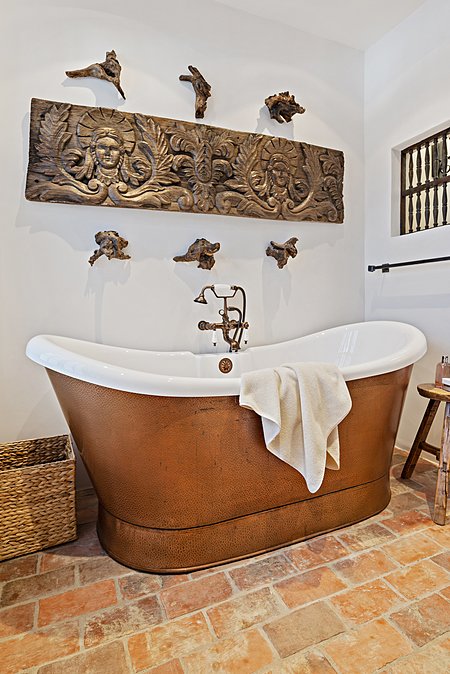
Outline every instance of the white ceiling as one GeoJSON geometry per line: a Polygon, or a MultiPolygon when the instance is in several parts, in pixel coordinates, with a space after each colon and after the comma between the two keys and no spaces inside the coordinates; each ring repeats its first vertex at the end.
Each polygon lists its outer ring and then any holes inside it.
{"type": "Polygon", "coordinates": [[[339,42],[348,46],[363,50],[375,42],[428,0],[217,0],[222,4],[259,16],[295,27],[308,33],[339,42]]]}

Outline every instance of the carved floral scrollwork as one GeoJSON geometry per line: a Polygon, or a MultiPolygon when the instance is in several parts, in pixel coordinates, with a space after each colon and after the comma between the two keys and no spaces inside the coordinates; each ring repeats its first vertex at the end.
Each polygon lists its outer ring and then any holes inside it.
{"type": "Polygon", "coordinates": [[[138,143],[138,147],[144,158],[144,164],[148,170],[145,181],[133,190],[124,189],[123,185],[119,185],[111,191],[110,197],[114,204],[120,206],[131,206],[136,203],[141,207],[162,208],[173,203],[177,204],[180,210],[190,210],[193,205],[193,197],[190,191],[183,187],[179,186],[180,178],[173,169],[174,157],[170,152],[167,140],[159,125],[152,118],[137,114],[135,116],[136,126],[140,133],[141,139],[138,143]]]}
{"type": "Polygon", "coordinates": [[[224,130],[209,126],[106,109],[53,103],[34,99],[32,103],[30,137],[30,158],[27,180],[26,197],[31,200],[223,214],[274,219],[343,222],[342,184],[344,163],[342,152],[275,137],[224,130]]]}
{"type": "Polygon", "coordinates": [[[173,166],[178,175],[186,179],[192,191],[195,205],[200,211],[205,212],[213,210],[216,205],[216,194],[219,183],[232,175],[232,166],[230,161],[236,153],[235,145],[227,136],[227,132],[217,133],[217,130],[206,126],[201,126],[189,128],[178,122],[176,131],[170,135],[170,144],[173,150],[183,153],[175,156],[173,166]]]}

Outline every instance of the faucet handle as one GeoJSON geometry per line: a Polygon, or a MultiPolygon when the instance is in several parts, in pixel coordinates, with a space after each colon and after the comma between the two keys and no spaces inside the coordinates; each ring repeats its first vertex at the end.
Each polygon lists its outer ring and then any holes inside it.
{"type": "Polygon", "coordinates": [[[213,329],[212,334],[212,344],[213,346],[217,346],[217,334],[216,329],[213,329]]]}
{"type": "Polygon", "coordinates": [[[249,325],[247,322],[244,324],[243,337],[244,344],[247,344],[248,342],[248,331],[249,325]]]}

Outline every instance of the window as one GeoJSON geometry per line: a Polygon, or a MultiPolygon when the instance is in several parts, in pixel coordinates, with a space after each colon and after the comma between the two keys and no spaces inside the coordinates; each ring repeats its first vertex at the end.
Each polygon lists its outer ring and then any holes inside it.
{"type": "Polygon", "coordinates": [[[450,142],[450,128],[428,137],[402,150],[401,155],[401,199],[400,234],[407,234],[449,224],[448,199],[447,184],[450,180],[450,158],[449,154],[450,142]]]}

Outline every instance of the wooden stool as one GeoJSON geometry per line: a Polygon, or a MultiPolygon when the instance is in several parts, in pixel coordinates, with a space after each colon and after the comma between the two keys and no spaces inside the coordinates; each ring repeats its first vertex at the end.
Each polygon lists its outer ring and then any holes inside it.
{"type": "Polygon", "coordinates": [[[422,450],[432,453],[439,461],[439,468],[436,488],[433,521],[441,525],[445,525],[448,490],[448,470],[450,454],[450,391],[438,388],[433,384],[421,384],[416,387],[420,395],[430,400],[420,425],[408,456],[401,475],[401,479],[407,479],[411,477],[422,450]],[[440,449],[426,442],[426,439],[437,411],[441,402],[445,402],[445,412],[440,449]]]}

